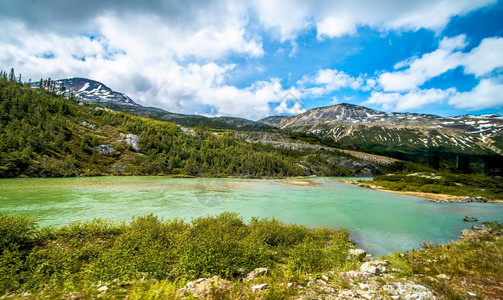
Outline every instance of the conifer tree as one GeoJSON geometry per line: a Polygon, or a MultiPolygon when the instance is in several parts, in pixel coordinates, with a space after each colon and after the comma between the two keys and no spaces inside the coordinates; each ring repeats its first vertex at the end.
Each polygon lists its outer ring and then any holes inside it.
{"type": "Polygon", "coordinates": [[[9,77],[9,81],[13,82],[16,81],[15,73],[14,72],[14,68],[11,68],[11,71],[9,77]]]}

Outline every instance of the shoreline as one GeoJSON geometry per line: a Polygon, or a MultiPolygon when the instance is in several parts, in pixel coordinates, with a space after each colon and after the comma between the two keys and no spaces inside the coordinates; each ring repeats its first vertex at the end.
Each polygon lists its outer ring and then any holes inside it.
{"type": "MultiPolygon", "coordinates": [[[[468,196],[458,196],[446,194],[440,194],[423,192],[413,191],[399,191],[386,189],[375,185],[345,179],[341,179],[340,182],[374,190],[379,191],[398,194],[404,195],[413,196],[426,199],[431,202],[446,203],[475,203],[473,202],[463,202],[453,201],[461,198],[470,197],[468,196]]],[[[503,203],[503,200],[499,199],[487,199],[487,202],[479,202],[482,203],[503,203]]]]}

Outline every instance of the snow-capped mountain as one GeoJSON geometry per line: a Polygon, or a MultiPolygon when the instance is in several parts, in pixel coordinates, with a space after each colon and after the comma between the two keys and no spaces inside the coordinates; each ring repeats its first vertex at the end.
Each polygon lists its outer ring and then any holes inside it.
{"type": "MultiPolygon", "coordinates": [[[[122,93],[114,91],[102,83],[86,78],[71,78],[69,79],[63,79],[47,81],[42,81],[42,87],[58,94],[62,94],[69,98],[73,94],[76,100],[88,103],[97,103],[106,106],[112,104],[114,110],[122,111],[137,115],[165,121],[170,121],[185,126],[192,127],[202,123],[212,128],[240,130],[247,130],[260,131],[273,129],[271,127],[262,123],[240,118],[228,117],[218,117],[210,118],[198,115],[190,115],[174,113],[166,111],[160,108],[143,106],[136,103],[129,97],[122,93]]],[[[34,87],[40,87],[40,81],[30,84],[34,87]]]]}
{"type": "Polygon", "coordinates": [[[272,116],[258,121],[275,127],[296,132],[302,132],[331,137],[344,144],[376,144],[395,147],[441,147],[455,151],[480,153],[488,150],[503,155],[503,117],[496,115],[468,115],[452,117],[443,117],[434,115],[407,113],[387,113],[352,104],[340,104],[332,106],[316,108],[292,117],[272,116]]]}
{"type": "MultiPolygon", "coordinates": [[[[75,97],[78,100],[89,103],[99,103],[105,105],[109,104],[111,102],[115,104],[130,105],[137,105],[134,101],[125,94],[114,91],[102,83],[92,80],[84,78],[72,78],[68,79],[55,80],[49,83],[45,88],[54,91],[59,94],[64,94],[69,97],[71,92],[75,97]]],[[[33,86],[39,86],[39,82],[31,84],[33,86]]]]}

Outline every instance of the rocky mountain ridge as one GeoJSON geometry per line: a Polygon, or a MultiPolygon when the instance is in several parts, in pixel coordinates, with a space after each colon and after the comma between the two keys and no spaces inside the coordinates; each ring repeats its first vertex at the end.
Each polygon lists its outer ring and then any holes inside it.
{"type": "Polygon", "coordinates": [[[429,148],[438,147],[470,153],[494,152],[498,154],[503,154],[503,117],[496,115],[467,115],[451,117],[444,117],[426,114],[404,113],[387,113],[352,104],[340,104],[332,106],[315,108],[298,115],[290,117],[276,116],[268,117],[258,121],[281,129],[296,132],[303,132],[333,138],[343,144],[378,144],[392,146],[423,147],[429,148]]]}

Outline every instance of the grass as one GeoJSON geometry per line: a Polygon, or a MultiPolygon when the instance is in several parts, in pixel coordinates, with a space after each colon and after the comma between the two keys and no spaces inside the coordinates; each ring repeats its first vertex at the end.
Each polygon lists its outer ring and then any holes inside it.
{"type": "Polygon", "coordinates": [[[417,173],[411,174],[396,173],[392,174],[375,176],[372,182],[373,185],[379,186],[389,190],[402,191],[410,191],[450,195],[457,196],[482,196],[494,200],[503,200],[503,180],[499,178],[487,176],[480,174],[472,174],[468,175],[464,174],[444,173],[433,174],[425,173],[417,173]]]}
{"type": "Polygon", "coordinates": [[[396,254],[389,258],[393,264],[402,270],[402,276],[411,277],[416,277],[420,283],[432,287],[442,298],[451,299],[464,299],[468,297],[468,292],[475,294],[484,299],[501,299],[503,295],[503,226],[496,223],[487,225],[494,232],[476,239],[460,241],[445,245],[430,246],[421,250],[408,253],[402,257],[396,254]]]}

